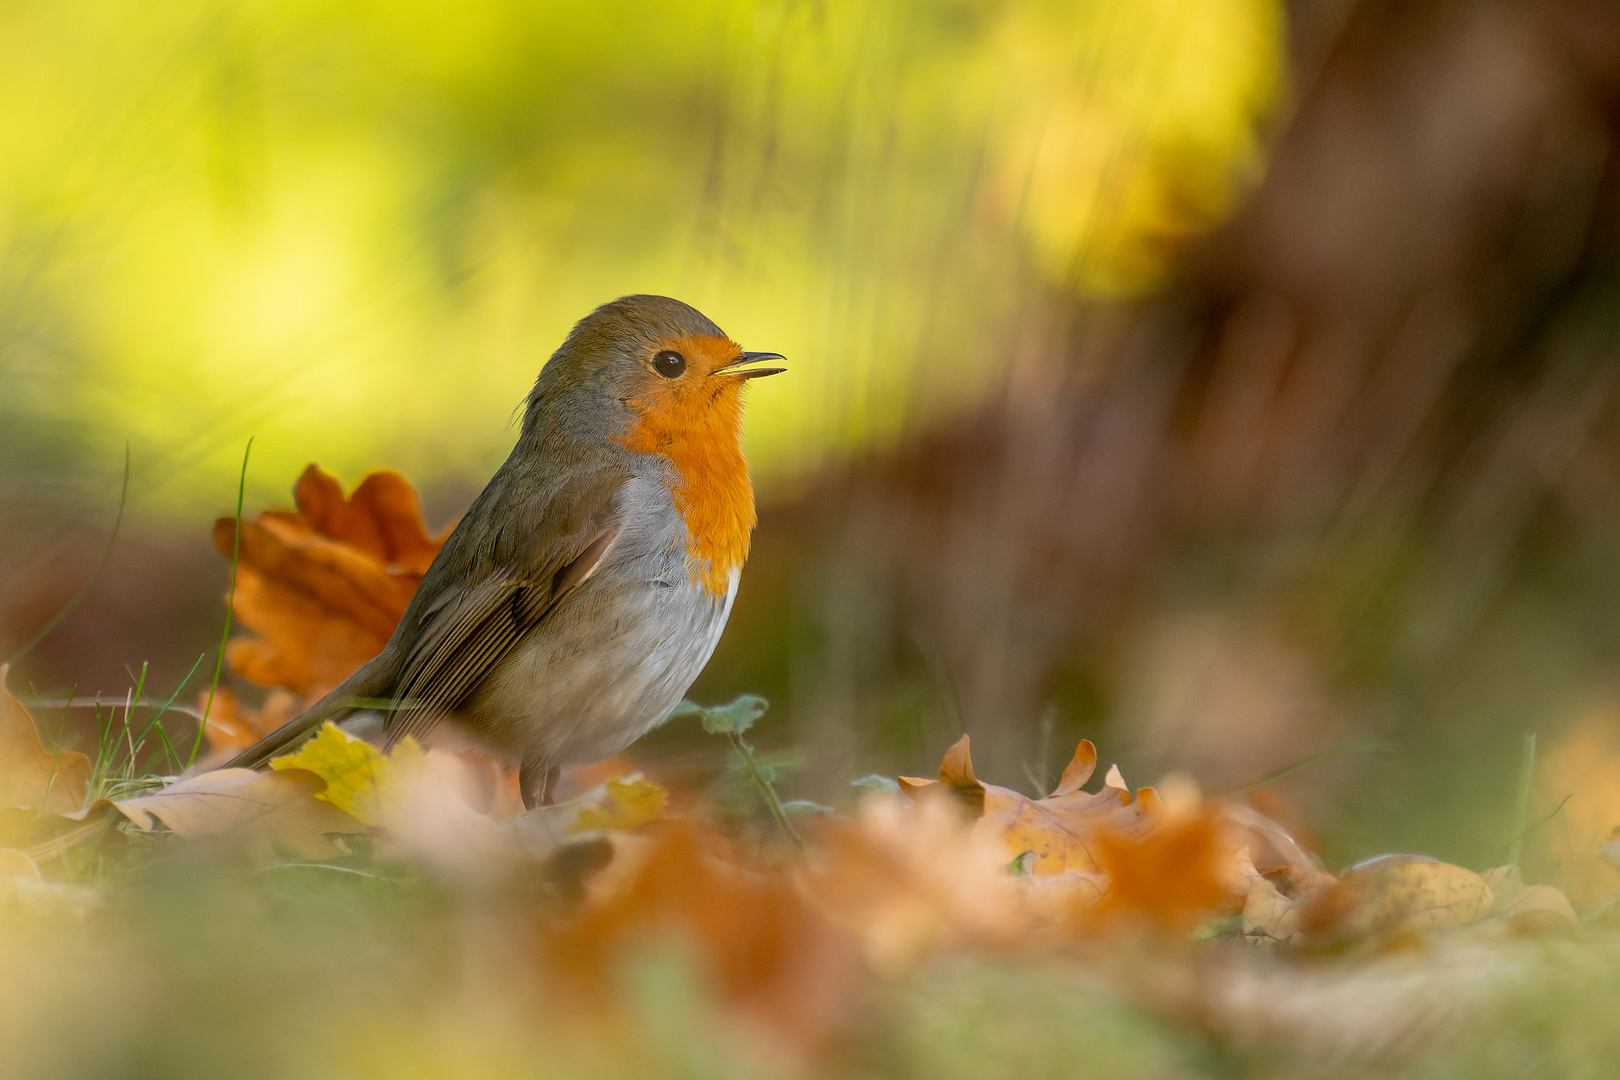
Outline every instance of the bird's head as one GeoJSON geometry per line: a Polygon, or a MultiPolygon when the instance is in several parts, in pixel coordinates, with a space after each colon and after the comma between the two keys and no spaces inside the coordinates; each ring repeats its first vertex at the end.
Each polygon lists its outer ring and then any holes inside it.
{"type": "Polygon", "coordinates": [[[784,368],[757,366],[760,361],[784,359],[777,353],[745,352],[706,317],[687,304],[661,295],[632,295],[604,304],[581,321],[543,369],[529,400],[531,421],[546,410],[572,427],[583,421],[594,435],[607,437],[633,450],[664,453],[672,442],[712,438],[735,446],[741,425],[741,387],[751,379],[780,373],[784,368]]]}

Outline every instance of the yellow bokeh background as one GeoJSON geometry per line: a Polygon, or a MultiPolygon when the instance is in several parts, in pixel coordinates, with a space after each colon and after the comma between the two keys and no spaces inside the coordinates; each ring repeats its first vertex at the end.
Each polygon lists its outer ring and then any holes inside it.
{"type": "Polygon", "coordinates": [[[1274,0],[1045,0],[834,3],[332,2],[64,0],[0,8],[0,375],[4,412],[56,433],[108,474],[131,442],[140,508],[212,513],[231,501],[243,442],[256,435],[251,493],[279,491],[312,459],[351,481],[373,466],[481,483],[511,445],[513,408],[567,328],[594,305],[626,292],[668,292],[700,307],[747,347],[787,353],[792,375],[754,388],[746,438],[762,482],[879,443],[972,401],[1000,372],[1011,324],[1048,293],[1130,298],[1161,287],[1183,243],[1220,221],[1258,173],[1262,127],[1281,99],[1283,19],[1274,0]]]}

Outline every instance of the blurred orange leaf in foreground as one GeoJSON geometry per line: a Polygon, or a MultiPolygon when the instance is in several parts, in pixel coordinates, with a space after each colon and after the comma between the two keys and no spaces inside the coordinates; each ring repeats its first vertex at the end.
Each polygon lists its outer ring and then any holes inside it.
{"type": "Polygon", "coordinates": [[[1620,836],[1620,708],[1610,701],[1586,709],[1569,729],[1547,749],[1537,767],[1536,785],[1539,805],[1546,808],[1531,819],[1540,825],[1529,838],[1537,867],[1563,883],[1577,907],[1597,907],[1620,899],[1620,871],[1601,854],[1605,844],[1620,836]]]}
{"type": "Polygon", "coordinates": [[[44,749],[33,718],[6,686],[10,666],[0,664],[0,808],[61,814],[78,810],[85,798],[92,763],[87,756],[77,751],[49,752],[44,749]]]}
{"type": "Polygon", "coordinates": [[[682,818],[654,826],[647,847],[626,879],[571,920],[549,920],[542,939],[546,962],[566,977],[571,1005],[593,1007],[612,1000],[619,989],[624,961],[649,945],[671,940],[687,945],[707,987],[721,997],[741,1042],[779,1064],[793,1065],[820,1056],[832,1037],[851,1026],[857,1012],[864,969],[855,941],[805,898],[789,871],[755,865],[697,818],[682,818]]]}

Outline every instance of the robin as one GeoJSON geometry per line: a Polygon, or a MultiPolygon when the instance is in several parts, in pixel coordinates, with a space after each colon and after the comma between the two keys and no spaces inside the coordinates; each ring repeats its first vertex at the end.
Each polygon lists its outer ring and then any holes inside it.
{"type": "Polygon", "coordinates": [[[421,737],[447,718],[519,764],[523,799],[529,807],[543,804],[560,766],[607,758],[630,744],[670,713],[708,661],[727,622],[757,517],[748,469],[740,445],[741,391],[746,381],[785,370],[747,364],[784,358],[778,353],[745,352],[698,310],[669,297],[635,294],[605,304],[580,321],[546,364],[528,396],[520,437],[510,455],[448,537],[384,649],[314,706],[227,763],[255,768],[288,751],[328,719],[380,737],[385,749],[407,736],[421,737]],[[388,699],[388,710],[368,709],[356,699],[388,699]]]}

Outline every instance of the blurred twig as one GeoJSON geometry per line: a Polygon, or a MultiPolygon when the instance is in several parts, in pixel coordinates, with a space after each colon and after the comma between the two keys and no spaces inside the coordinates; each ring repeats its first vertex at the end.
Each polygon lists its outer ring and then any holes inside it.
{"type": "MultiPolygon", "coordinates": [[[[35,703],[44,708],[79,708],[101,706],[118,706],[126,704],[126,698],[108,698],[98,695],[93,697],[75,697],[41,700],[35,703]]],[[[203,711],[194,707],[155,700],[149,697],[144,696],[129,703],[134,707],[149,708],[161,711],[174,711],[201,720],[203,716],[203,711]]]]}

